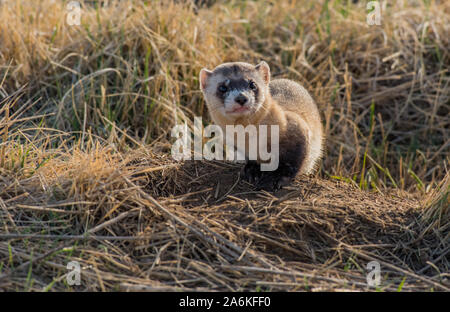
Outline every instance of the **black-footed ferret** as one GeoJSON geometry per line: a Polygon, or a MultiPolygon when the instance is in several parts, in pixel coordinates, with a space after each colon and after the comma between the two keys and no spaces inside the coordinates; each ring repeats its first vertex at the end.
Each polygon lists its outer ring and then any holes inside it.
{"type": "Polygon", "coordinates": [[[256,125],[279,125],[279,164],[277,169],[273,171],[260,171],[261,162],[257,160],[249,160],[244,168],[244,178],[250,182],[254,182],[261,188],[271,190],[278,189],[290,182],[298,173],[307,174],[312,173],[322,154],[323,131],[318,109],[309,93],[299,84],[293,81],[285,79],[270,80],[270,69],[267,63],[263,61],[255,66],[247,63],[239,62],[225,63],[218,66],[212,71],[203,68],[200,73],[200,87],[205,97],[208,109],[213,121],[225,131],[226,125],[256,125]]]}

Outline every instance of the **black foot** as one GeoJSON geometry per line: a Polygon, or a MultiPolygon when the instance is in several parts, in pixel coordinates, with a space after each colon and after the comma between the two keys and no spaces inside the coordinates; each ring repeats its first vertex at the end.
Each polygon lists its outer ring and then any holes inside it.
{"type": "Polygon", "coordinates": [[[261,177],[257,184],[257,188],[269,191],[275,191],[280,189],[284,186],[288,185],[295,177],[298,171],[298,166],[292,165],[287,162],[283,162],[276,170],[272,171],[265,171],[261,172],[261,177]]]}
{"type": "Polygon", "coordinates": [[[256,161],[248,161],[243,170],[243,178],[250,183],[254,184],[254,183],[258,182],[261,177],[261,173],[260,166],[256,161]]]}
{"type": "Polygon", "coordinates": [[[284,186],[290,183],[293,178],[288,176],[281,175],[280,172],[275,171],[271,172],[269,171],[267,172],[263,172],[261,178],[256,185],[258,189],[260,189],[268,191],[275,191],[280,189],[284,186]]]}
{"type": "Polygon", "coordinates": [[[275,191],[280,189],[284,186],[289,184],[295,177],[297,173],[298,168],[287,163],[283,165],[279,166],[278,170],[270,171],[261,171],[260,165],[254,161],[248,161],[243,170],[243,179],[250,183],[255,185],[258,190],[275,191]]]}

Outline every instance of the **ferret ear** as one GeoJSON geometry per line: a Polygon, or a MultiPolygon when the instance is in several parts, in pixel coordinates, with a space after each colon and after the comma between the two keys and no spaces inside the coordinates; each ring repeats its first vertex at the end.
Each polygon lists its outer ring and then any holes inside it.
{"type": "Polygon", "coordinates": [[[206,89],[208,81],[212,73],[213,72],[205,68],[204,68],[202,69],[201,69],[199,77],[200,85],[201,90],[202,90],[206,89]]]}
{"type": "Polygon", "coordinates": [[[264,61],[261,61],[257,66],[256,64],[255,68],[261,75],[265,83],[268,84],[270,81],[270,68],[268,64],[264,61]]]}

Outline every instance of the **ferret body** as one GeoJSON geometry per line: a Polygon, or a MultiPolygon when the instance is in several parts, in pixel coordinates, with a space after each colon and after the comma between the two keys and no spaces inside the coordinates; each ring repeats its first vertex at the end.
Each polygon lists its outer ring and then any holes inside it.
{"type": "Polygon", "coordinates": [[[270,69],[267,63],[263,62],[255,66],[247,63],[239,62],[221,64],[212,71],[203,68],[200,73],[200,86],[205,97],[209,112],[214,122],[223,129],[228,125],[256,125],[279,126],[279,167],[273,171],[260,171],[260,160],[248,161],[244,169],[244,177],[264,189],[274,190],[290,182],[298,173],[309,174],[313,172],[322,154],[323,131],[319,111],[311,96],[301,85],[293,81],[285,79],[270,80],[270,69]]]}

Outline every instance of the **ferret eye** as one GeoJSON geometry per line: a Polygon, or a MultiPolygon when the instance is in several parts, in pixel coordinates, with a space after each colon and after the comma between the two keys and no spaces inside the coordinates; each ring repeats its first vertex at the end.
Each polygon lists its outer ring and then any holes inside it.
{"type": "Polygon", "coordinates": [[[218,90],[223,93],[225,93],[228,89],[226,86],[222,85],[218,87],[218,90]]]}
{"type": "Polygon", "coordinates": [[[250,89],[255,91],[256,89],[257,91],[257,85],[252,81],[250,81],[249,84],[250,89]]]}

